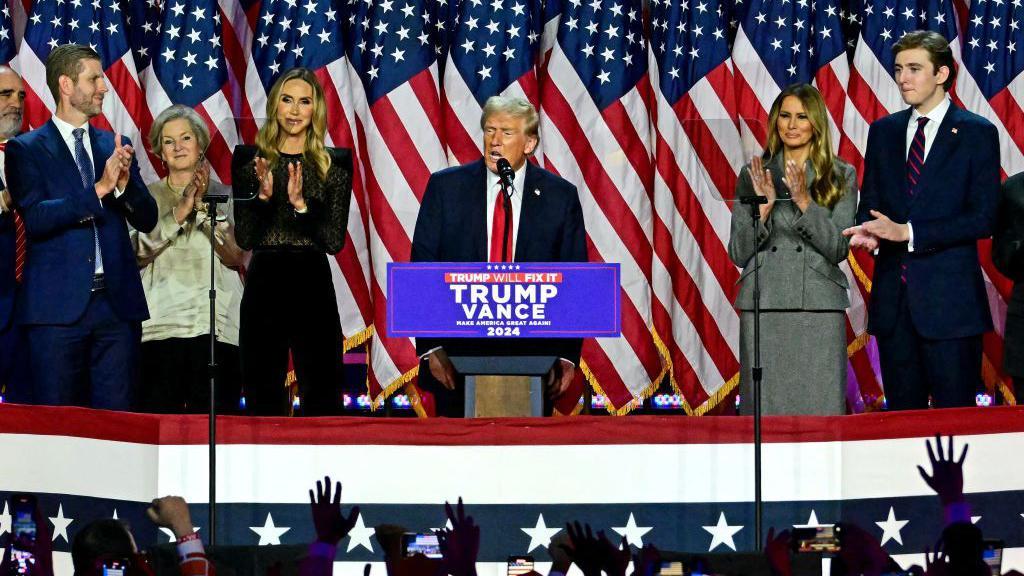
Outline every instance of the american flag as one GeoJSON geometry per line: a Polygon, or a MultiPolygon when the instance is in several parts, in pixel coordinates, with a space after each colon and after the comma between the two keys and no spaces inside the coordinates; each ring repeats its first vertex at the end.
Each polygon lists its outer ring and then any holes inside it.
{"type": "MultiPolygon", "coordinates": [[[[251,56],[245,68],[245,93],[247,97],[244,106],[235,106],[236,111],[264,115],[268,93],[279,76],[290,68],[301,66],[312,69],[324,90],[327,107],[327,144],[355,150],[352,84],[343,45],[342,12],[337,4],[328,0],[269,0],[260,4],[251,39],[251,56]]],[[[361,167],[356,163],[345,248],[337,256],[329,258],[347,351],[370,338],[372,306],[369,283],[370,260],[367,244],[367,202],[361,167]]],[[[261,124],[269,119],[257,117],[254,124],[261,124]]]]}
{"type": "Polygon", "coordinates": [[[206,153],[216,174],[224,181],[230,178],[230,153],[237,141],[233,112],[224,91],[227,81],[226,63],[222,46],[221,19],[217,5],[209,0],[175,0],[159,5],[159,20],[153,21],[154,14],[148,3],[140,0],[146,7],[141,26],[132,26],[139,42],[134,51],[149,65],[143,72],[147,106],[143,111],[143,125],[148,129],[154,116],[175,102],[193,107],[206,121],[210,128],[212,139],[206,153]],[[155,41],[150,41],[150,29],[154,31],[155,41]]]}
{"type": "Polygon", "coordinates": [[[450,18],[447,57],[444,74],[442,103],[444,111],[446,144],[451,161],[456,164],[474,161],[481,155],[482,133],[480,122],[482,106],[489,97],[497,95],[516,95],[526,98],[537,107],[539,100],[536,65],[540,46],[540,14],[530,0],[506,0],[485,3],[481,0],[453,1],[454,18],[450,18]]]}
{"type": "Polygon", "coordinates": [[[446,166],[440,98],[438,60],[440,37],[446,21],[439,19],[438,5],[407,1],[358,2],[350,0],[342,21],[345,37],[346,61],[354,116],[356,149],[365,186],[370,258],[369,279],[373,301],[372,317],[376,332],[370,346],[368,382],[369,391],[376,404],[415,377],[418,363],[412,340],[405,338],[391,338],[384,334],[387,284],[386,262],[408,260],[419,205],[430,174],[446,166]]]}
{"type": "MultiPolygon", "coordinates": [[[[51,50],[58,45],[72,42],[90,46],[100,54],[109,90],[104,102],[102,114],[93,120],[93,124],[127,135],[141,152],[145,147],[142,135],[149,126],[143,123],[148,115],[145,97],[139,82],[134,57],[129,48],[126,23],[120,3],[110,0],[71,1],[41,0],[33,5],[23,33],[22,43],[11,65],[23,76],[28,94],[26,105],[26,121],[30,127],[37,127],[46,122],[56,105],[46,85],[44,63],[51,50]]],[[[139,153],[138,157],[143,174],[149,176],[155,174],[152,161],[147,155],[139,153]]]]}
{"type": "MultiPolygon", "coordinates": [[[[1024,57],[1021,53],[1021,22],[1024,11],[1021,0],[983,2],[979,0],[971,4],[965,28],[961,31],[962,63],[956,85],[956,93],[966,108],[987,118],[999,129],[1001,166],[1004,175],[1012,175],[1024,170],[1024,74],[1024,57]]],[[[987,282],[987,290],[996,330],[984,336],[985,360],[983,364],[983,371],[987,385],[1001,389],[1005,397],[1014,398],[1011,381],[1001,370],[1004,321],[1012,287],[1012,283],[997,272],[990,259],[989,242],[985,241],[980,252],[987,282]]]]}
{"type": "MultiPolygon", "coordinates": [[[[265,113],[266,93],[279,74],[295,64],[313,68],[327,91],[329,144],[354,149],[356,176],[345,250],[331,261],[347,349],[368,342],[368,388],[378,406],[389,393],[415,382],[417,361],[411,341],[383,334],[387,262],[406,260],[421,196],[430,172],[474,159],[479,151],[479,110],[488,95],[523,94],[541,110],[541,146],[535,161],[573,181],[582,195],[591,258],[623,264],[623,337],[585,343],[582,370],[613,412],[629,412],[667,374],[692,414],[723,408],[738,379],[738,318],[732,307],[737,272],[726,256],[730,199],[740,167],[764,141],[767,108],[783,86],[796,81],[814,81],[828,103],[834,145],[841,157],[860,168],[869,122],[904,106],[892,78],[892,44],[906,31],[924,27],[942,32],[963,55],[954,96],[969,109],[990,118],[1000,129],[1004,173],[1024,171],[1019,0],[976,0],[968,13],[949,0],[751,0],[727,5],[713,0],[355,0],[13,0],[0,13],[0,55],[24,76],[29,93],[26,118],[30,128],[43,124],[55,106],[45,82],[43,63],[53,46],[70,41],[98,49],[111,91],[95,124],[131,136],[145,177],[155,178],[163,169],[154,155],[141,153],[152,118],[173,101],[195,106],[215,134],[208,154],[219,177],[227,182],[229,153],[237,142],[252,142],[265,113]],[[854,35],[844,38],[842,17],[854,35]],[[857,46],[847,59],[844,42],[857,46]]],[[[874,348],[863,330],[872,269],[869,256],[854,254],[847,273],[855,281],[849,318],[851,390],[860,389],[865,405],[852,395],[854,410],[878,406],[881,393],[874,348]]],[[[985,380],[1013,400],[1006,378],[1000,373],[1002,321],[1010,283],[995,272],[981,246],[996,332],[986,337],[985,380]]]]}
{"type": "Polygon", "coordinates": [[[727,254],[731,207],[722,200],[732,197],[738,172],[744,161],[744,147],[739,133],[732,67],[727,38],[727,22],[716,0],[663,0],[652,4],[650,61],[654,104],[652,110],[654,159],[656,167],[654,183],[654,305],[654,325],[670,353],[672,383],[685,396],[687,412],[702,414],[715,407],[735,389],[738,383],[738,317],[732,306],[738,274],[727,254]]]}
{"type": "Polygon", "coordinates": [[[637,0],[617,0],[610,2],[572,0],[555,4],[546,16],[545,68],[541,92],[541,123],[545,166],[578,186],[587,230],[589,260],[620,263],[622,272],[622,337],[587,340],[582,350],[581,369],[594,389],[606,397],[611,412],[628,413],[656,388],[664,375],[667,358],[663,359],[655,342],[651,317],[651,294],[653,242],[651,193],[653,172],[649,122],[650,85],[643,27],[643,4],[637,0]]]}

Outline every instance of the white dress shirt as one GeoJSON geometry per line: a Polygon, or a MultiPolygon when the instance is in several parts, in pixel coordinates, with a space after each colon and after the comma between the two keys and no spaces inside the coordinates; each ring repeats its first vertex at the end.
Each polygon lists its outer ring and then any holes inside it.
{"type": "MultiPolygon", "coordinates": [[[[925,147],[923,160],[926,161],[934,140],[938,133],[939,127],[950,107],[950,100],[947,95],[938,105],[926,114],[921,114],[917,109],[913,109],[907,128],[905,158],[909,156],[911,146],[918,127],[918,118],[926,117],[930,120],[925,124],[923,131],[925,139],[925,147]]],[[[908,220],[908,251],[913,252],[914,248],[912,224],[908,220]]]]}
{"type": "MultiPolygon", "coordinates": [[[[94,178],[98,176],[95,172],[95,162],[92,156],[90,132],[88,127],[87,122],[80,126],[75,126],[63,120],[56,115],[52,115],[52,119],[70,152],[72,159],[76,161],[76,169],[77,163],[75,148],[75,139],[73,131],[78,128],[84,128],[82,140],[86,153],[94,169],[94,178]]],[[[101,250],[97,238],[94,272],[97,276],[104,273],[101,250]]],[[[115,187],[113,193],[115,198],[119,197],[123,192],[115,187]]],[[[93,225],[95,231],[95,222],[93,225]]]]}
{"type": "MultiPolygon", "coordinates": [[[[513,261],[518,233],[525,180],[526,163],[514,172],[513,186],[510,196],[512,207],[512,245],[510,249],[513,261]]],[[[486,213],[487,249],[485,257],[491,255],[493,216],[495,207],[501,188],[501,181],[499,176],[487,169],[486,187],[487,193],[486,213]]]]}

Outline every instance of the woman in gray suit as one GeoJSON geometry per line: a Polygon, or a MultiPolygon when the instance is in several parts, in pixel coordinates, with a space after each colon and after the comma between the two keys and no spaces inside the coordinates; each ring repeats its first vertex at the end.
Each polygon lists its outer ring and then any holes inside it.
{"type": "Polygon", "coordinates": [[[854,223],[857,200],[855,169],[833,155],[826,110],[821,94],[811,85],[801,84],[787,87],[772,104],[766,150],[762,156],[754,156],[738,177],[728,253],[735,264],[743,268],[736,305],[740,312],[741,413],[753,413],[751,369],[753,358],[753,270],[760,266],[761,298],[761,357],[763,369],[762,408],[764,414],[832,415],[845,413],[846,357],[845,309],[849,306],[848,281],[839,266],[848,256],[848,241],[840,232],[854,223]],[[757,231],[753,229],[749,206],[741,204],[737,199],[757,194],[768,200],[761,205],[757,231]]]}

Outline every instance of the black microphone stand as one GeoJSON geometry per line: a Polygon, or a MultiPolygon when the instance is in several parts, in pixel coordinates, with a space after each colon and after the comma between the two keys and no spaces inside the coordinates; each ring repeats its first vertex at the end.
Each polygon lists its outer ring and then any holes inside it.
{"type": "Polygon", "coordinates": [[[209,190],[203,199],[207,204],[207,216],[209,220],[210,259],[210,283],[209,296],[210,304],[209,327],[209,361],[208,366],[209,388],[209,412],[208,416],[209,428],[208,448],[209,466],[209,488],[208,511],[209,541],[211,548],[217,544],[216,489],[216,385],[217,374],[216,351],[217,338],[216,323],[216,286],[215,282],[216,272],[215,230],[217,223],[217,203],[227,204],[228,195],[221,195],[209,194],[209,190]]]}
{"type": "Polygon", "coordinates": [[[761,425],[762,415],[761,396],[763,371],[761,363],[760,348],[760,291],[759,272],[760,264],[757,257],[760,250],[757,242],[758,232],[758,224],[760,220],[760,206],[768,203],[767,197],[755,194],[750,196],[745,196],[739,199],[739,203],[750,206],[755,243],[754,260],[754,282],[753,299],[754,303],[753,364],[751,369],[754,406],[754,459],[755,521],[755,550],[761,553],[763,546],[762,536],[763,532],[762,467],[761,452],[762,444],[762,436],[761,425]]]}

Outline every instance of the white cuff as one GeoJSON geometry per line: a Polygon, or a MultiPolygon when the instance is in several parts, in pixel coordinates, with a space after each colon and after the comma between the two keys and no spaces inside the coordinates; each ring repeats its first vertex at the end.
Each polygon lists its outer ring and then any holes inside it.
{"type": "Polygon", "coordinates": [[[908,252],[914,252],[914,238],[913,229],[911,223],[908,221],[906,224],[908,228],[908,237],[909,235],[908,244],[908,252]]]}
{"type": "Polygon", "coordinates": [[[205,554],[204,547],[201,539],[197,538],[193,538],[177,544],[177,550],[180,559],[185,559],[194,554],[205,554]]]}
{"type": "Polygon", "coordinates": [[[437,351],[442,349],[444,347],[440,346],[437,346],[428,351],[421,355],[419,357],[420,360],[425,359],[432,354],[437,351]]]}

